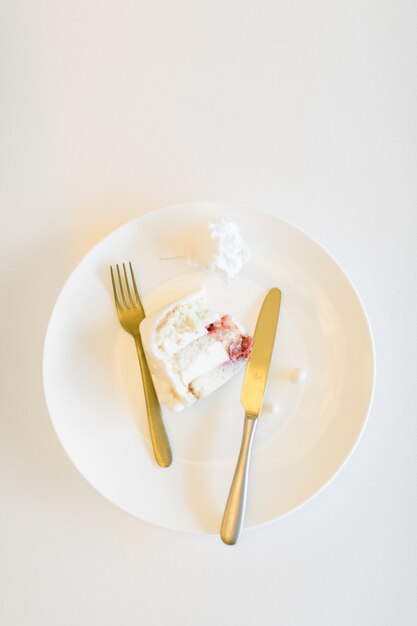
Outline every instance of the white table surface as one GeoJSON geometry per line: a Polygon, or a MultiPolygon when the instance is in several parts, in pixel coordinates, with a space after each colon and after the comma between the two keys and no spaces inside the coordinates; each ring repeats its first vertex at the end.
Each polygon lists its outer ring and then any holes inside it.
{"type": "Polygon", "coordinates": [[[2,344],[0,470],[0,623],[6,626],[221,625],[414,626],[417,622],[417,530],[416,333],[417,305],[416,246],[416,2],[410,1],[289,2],[212,0],[74,2],[3,0],[0,5],[0,90],[2,344]],[[264,209],[293,222],[320,240],[346,269],[361,294],[373,327],[377,354],[377,386],[371,415],[360,443],[345,468],[320,495],[297,512],[269,526],[244,533],[236,547],[225,547],[218,537],[158,529],[117,509],[89,486],[67,458],[51,426],[42,392],[41,357],[45,330],[52,306],[67,276],[87,251],[106,234],[135,216],[164,205],[196,200],[231,200],[264,209]]]}

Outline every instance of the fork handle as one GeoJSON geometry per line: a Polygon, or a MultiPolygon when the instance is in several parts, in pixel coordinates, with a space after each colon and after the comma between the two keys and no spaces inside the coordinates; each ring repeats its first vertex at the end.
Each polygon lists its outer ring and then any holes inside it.
{"type": "Polygon", "coordinates": [[[140,336],[134,336],[135,342],[141,370],[144,394],[152,444],[155,456],[158,464],[163,467],[167,467],[171,465],[172,461],[172,452],[162,418],[162,413],[144,351],[140,336]]]}

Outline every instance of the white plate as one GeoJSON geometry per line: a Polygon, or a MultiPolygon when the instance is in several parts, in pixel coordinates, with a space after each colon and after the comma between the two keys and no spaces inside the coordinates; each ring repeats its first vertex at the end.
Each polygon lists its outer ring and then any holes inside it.
{"type": "Polygon", "coordinates": [[[132,260],[146,312],[179,296],[204,280],[211,299],[220,312],[230,312],[252,332],[263,296],[270,287],[278,285],[284,296],[265,402],[278,402],[279,414],[264,413],[259,421],[251,467],[246,527],[254,527],[285,515],[311,498],[336,474],[352,451],[365,423],[372,399],[374,384],[374,345],[367,317],[354,287],[334,259],[316,242],[293,226],[270,215],[231,204],[195,203],[166,208],[147,214],[119,228],[91,250],[74,271],[63,288],[52,314],[45,342],[43,371],[46,398],[53,425],[69,457],[90,484],[117,506],[149,522],[174,529],[218,533],[241,439],[244,414],[239,400],[243,371],[214,395],[178,414],[164,415],[174,455],[172,467],[163,470],[155,463],[150,443],[138,364],[133,340],[119,327],[110,284],[109,264],[132,260]],[[228,284],[220,277],[188,266],[184,259],[163,260],[159,257],[180,254],[183,241],[198,224],[224,216],[237,224],[253,255],[238,277],[228,284]],[[303,385],[289,381],[290,370],[301,366],[308,375],[303,385]]]}

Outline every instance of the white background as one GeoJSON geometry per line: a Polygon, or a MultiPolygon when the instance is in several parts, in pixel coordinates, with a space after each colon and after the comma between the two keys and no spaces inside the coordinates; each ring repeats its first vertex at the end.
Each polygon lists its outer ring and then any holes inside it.
{"type": "Polygon", "coordinates": [[[417,532],[416,323],[417,316],[416,55],[417,6],[414,0],[278,1],[187,0],[0,1],[1,313],[0,622],[6,626],[216,625],[413,626],[417,623],[417,532]],[[189,200],[232,200],[268,210],[307,230],[326,246],[350,274],[369,313],[377,349],[377,388],[369,423],[351,460],[329,487],[303,509],[267,527],[245,533],[236,547],[225,547],[218,537],[161,530],[116,509],[86,484],[63,451],[53,431],[42,394],[41,363],[43,341],[49,314],[66,277],[89,249],[113,228],[150,209],[189,200]]]}

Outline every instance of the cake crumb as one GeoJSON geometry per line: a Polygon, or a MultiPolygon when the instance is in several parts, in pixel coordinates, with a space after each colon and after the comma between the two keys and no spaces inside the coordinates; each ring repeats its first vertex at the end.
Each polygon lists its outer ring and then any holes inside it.
{"type": "Polygon", "coordinates": [[[273,415],[278,415],[279,411],[279,407],[278,403],[274,402],[268,402],[264,404],[263,409],[264,412],[273,415]]]}
{"type": "Polygon", "coordinates": [[[305,381],[306,377],[306,371],[302,368],[295,368],[291,369],[289,377],[291,382],[295,384],[301,384],[305,381]]]}

